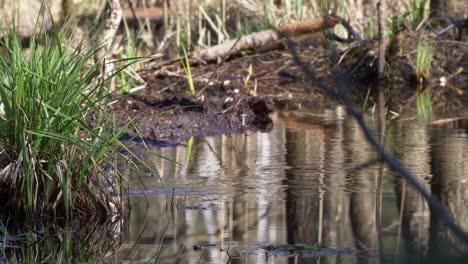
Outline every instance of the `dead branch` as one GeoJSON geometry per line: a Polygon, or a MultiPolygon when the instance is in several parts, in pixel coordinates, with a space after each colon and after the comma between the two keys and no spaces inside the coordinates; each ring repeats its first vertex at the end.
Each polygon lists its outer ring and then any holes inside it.
{"type": "Polygon", "coordinates": [[[255,49],[262,48],[272,43],[278,41],[281,37],[279,36],[286,36],[292,38],[296,38],[316,33],[331,28],[341,21],[335,16],[328,15],[314,18],[309,20],[305,20],[289,24],[273,29],[257,32],[213,46],[196,52],[194,56],[208,62],[212,62],[227,58],[227,57],[240,54],[242,50],[249,49],[255,49]]]}
{"type": "Polygon", "coordinates": [[[281,36],[285,36],[290,38],[294,38],[319,32],[333,27],[341,21],[335,16],[328,15],[326,16],[322,16],[307,20],[300,21],[282,26],[276,29],[277,37],[281,36]]]}

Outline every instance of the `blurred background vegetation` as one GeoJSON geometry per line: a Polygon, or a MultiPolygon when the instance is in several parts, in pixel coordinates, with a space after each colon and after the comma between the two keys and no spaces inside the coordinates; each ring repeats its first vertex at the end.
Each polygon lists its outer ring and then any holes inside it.
{"type": "MultiPolygon", "coordinates": [[[[127,50],[129,46],[139,49],[140,55],[149,55],[146,53],[161,52],[168,54],[172,52],[180,53],[180,49],[174,50],[169,48],[184,46],[188,51],[213,45],[238,36],[326,13],[333,12],[349,21],[354,28],[365,38],[374,38],[377,33],[377,1],[361,0],[201,0],[197,1],[183,0],[120,0],[124,10],[126,48],[121,51],[128,55],[137,55],[132,51],[127,50]]],[[[11,25],[15,22],[17,32],[28,37],[37,27],[37,18],[44,15],[44,25],[49,28],[52,21],[60,22],[72,15],[79,18],[86,18],[90,27],[97,25],[105,4],[105,0],[2,0],[0,4],[0,15],[3,19],[4,26],[11,25]],[[40,8],[45,3],[46,8],[40,8]]],[[[429,14],[446,13],[453,17],[466,18],[468,10],[466,1],[454,0],[447,1],[433,0],[387,0],[387,18],[407,18],[411,21],[420,21],[429,14]]],[[[344,34],[345,30],[340,25],[335,28],[337,34],[344,34]]],[[[82,32],[90,32],[88,28],[84,28],[82,32]]]]}

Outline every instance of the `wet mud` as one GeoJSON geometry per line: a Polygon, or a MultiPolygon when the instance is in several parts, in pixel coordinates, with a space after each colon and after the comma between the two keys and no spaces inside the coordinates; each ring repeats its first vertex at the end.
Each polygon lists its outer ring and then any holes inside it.
{"type": "MultiPolygon", "coordinates": [[[[322,93],[310,82],[306,80],[300,68],[293,63],[291,55],[286,51],[282,51],[244,57],[220,64],[198,65],[192,66],[192,72],[196,89],[194,96],[190,93],[183,68],[177,62],[157,70],[145,73],[144,77],[148,86],[136,94],[125,94],[116,102],[109,106],[109,111],[115,114],[119,123],[123,124],[130,119],[134,120],[134,127],[129,128],[128,137],[137,136],[159,145],[170,144],[175,144],[184,140],[191,136],[238,133],[253,130],[269,131],[272,127],[272,122],[268,115],[276,110],[306,107],[317,110],[335,105],[337,102],[322,93]]],[[[316,49],[304,50],[303,58],[311,60],[311,56],[318,65],[322,56],[323,61],[327,59],[323,52],[316,49]]],[[[326,65],[321,65],[318,71],[322,77],[328,74],[326,65]]]]}

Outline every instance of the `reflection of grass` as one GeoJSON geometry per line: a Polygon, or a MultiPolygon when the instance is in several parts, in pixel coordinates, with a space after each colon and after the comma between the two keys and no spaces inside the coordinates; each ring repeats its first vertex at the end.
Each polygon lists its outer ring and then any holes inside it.
{"type": "Polygon", "coordinates": [[[431,90],[430,88],[429,88],[428,87],[425,91],[419,92],[417,94],[416,102],[417,114],[419,118],[423,121],[427,121],[431,118],[432,112],[431,90]]]}
{"type": "Polygon", "coordinates": [[[370,94],[371,88],[369,87],[365,98],[362,106],[362,112],[365,112],[367,108],[370,94]]]}
{"type": "Polygon", "coordinates": [[[107,263],[111,261],[111,256],[119,246],[118,231],[121,223],[108,221],[104,223],[97,219],[87,219],[87,221],[79,223],[79,228],[77,229],[76,222],[69,223],[59,228],[54,224],[50,223],[34,223],[35,230],[24,230],[24,227],[18,227],[16,222],[13,227],[7,227],[14,232],[24,233],[23,235],[15,236],[13,240],[7,241],[9,246],[3,260],[7,263],[17,263],[19,259],[21,263],[107,263]],[[105,236],[100,234],[107,234],[105,236]]]}
{"type": "Polygon", "coordinates": [[[186,143],[186,153],[185,158],[186,156],[185,167],[187,168],[191,157],[193,144],[194,138],[193,136],[189,138],[186,143]]]}
{"type": "Polygon", "coordinates": [[[432,46],[424,41],[425,40],[420,39],[418,43],[417,51],[416,64],[416,75],[419,81],[424,77],[429,77],[431,73],[431,67],[433,56],[433,51],[432,46]]]}

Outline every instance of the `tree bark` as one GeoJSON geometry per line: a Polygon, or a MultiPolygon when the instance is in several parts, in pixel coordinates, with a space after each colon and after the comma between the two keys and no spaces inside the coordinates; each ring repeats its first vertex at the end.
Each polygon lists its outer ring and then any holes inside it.
{"type": "MultiPolygon", "coordinates": [[[[103,80],[105,80],[110,77],[114,69],[114,65],[108,61],[112,55],[110,50],[115,36],[122,19],[122,8],[119,0],[107,0],[106,3],[103,20],[102,20],[99,31],[95,39],[97,44],[99,48],[94,56],[96,61],[99,62],[103,61],[103,64],[101,68],[101,73],[103,80]]],[[[115,89],[115,84],[111,84],[110,90],[112,93],[115,89]]]]}
{"type": "Polygon", "coordinates": [[[384,141],[385,137],[385,106],[384,85],[379,81],[383,79],[385,70],[385,65],[386,61],[385,57],[386,51],[386,38],[387,34],[386,32],[387,22],[386,1],[380,0],[378,6],[378,22],[379,44],[378,67],[378,76],[379,80],[378,90],[378,121],[379,119],[378,131],[380,144],[385,145],[384,141]]]}

